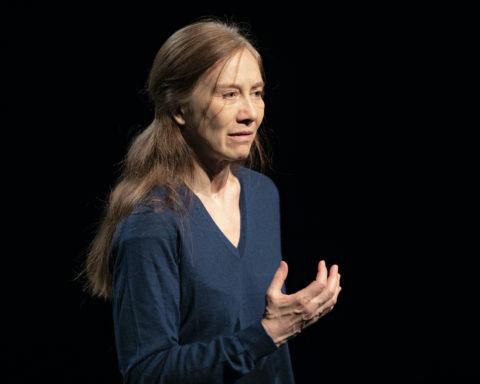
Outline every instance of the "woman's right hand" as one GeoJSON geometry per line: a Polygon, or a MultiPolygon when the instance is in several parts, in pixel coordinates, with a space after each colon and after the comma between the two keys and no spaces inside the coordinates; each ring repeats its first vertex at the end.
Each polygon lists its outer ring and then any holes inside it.
{"type": "Polygon", "coordinates": [[[341,290],[340,283],[340,276],[337,265],[332,265],[329,273],[323,260],[319,261],[316,280],[303,289],[293,294],[285,295],[281,290],[288,273],[288,266],[286,262],[282,260],[280,265],[276,272],[268,289],[266,295],[266,306],[264,316],[262,320],[262,325],[278,347],[290,339],[296,336],[305,328],[313,324],[326,314],[332,310],[337,301],[338,295],[341,290]]]}

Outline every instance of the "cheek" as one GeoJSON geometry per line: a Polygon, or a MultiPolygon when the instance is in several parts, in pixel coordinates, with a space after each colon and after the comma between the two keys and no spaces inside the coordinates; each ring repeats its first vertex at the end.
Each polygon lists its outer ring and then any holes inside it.
{"type": "Polygon", "coordinates": [[[257,113],[258,117],[259,121],[260,120],[263,118],[265,110],[265,104],[263,100],[258,100],[255,104],[255,109],[257,113]]]}
{"type": "Polygon", "coordinates": [[[212,113],[210,117],[207,121],[208,129],[214,134],[220,134],[228,131],[230,127],[234,124],[235,120],[235,113],[226,110],[222,110],[222,111],[216,114],[212,113]]]}
{"type": "Polygon", "coordinates": [[[204,141],[208,146],[213,147],[219,147],[225,144],[227,134],[229,126],[225,119],[221,119],[217,116],[212,118],[207,118],[202,125],[198,132],[199,137],[200,135],[200,140],[204,141]]]}
{"type": "Polygon", "coordinates": [[[260,125],[260,124],[263,119],[265,110],[264,106],[260,107],[257,108],[258,120],[258,125],[260,125]]]}

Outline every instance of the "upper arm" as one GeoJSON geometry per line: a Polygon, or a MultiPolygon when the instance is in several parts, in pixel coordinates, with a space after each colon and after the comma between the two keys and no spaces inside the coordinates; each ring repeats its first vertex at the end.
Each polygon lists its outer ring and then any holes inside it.
{"type": "Polygon", "coordinates": [[[113,275],[113,312],[114,324],[120,368],[124,371],[136,364],[154,351],[158,351],[170,348],[178,342],[179,310],[179,300],[180,294],[178,265],[176,261],[176,243],[174,239],[158,237],[135,237],[121,241],[116,249],[116,259],[113,275]]]}

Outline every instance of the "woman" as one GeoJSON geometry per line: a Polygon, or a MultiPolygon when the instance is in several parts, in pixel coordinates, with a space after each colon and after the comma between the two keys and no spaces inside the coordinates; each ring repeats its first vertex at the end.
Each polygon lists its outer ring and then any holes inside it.
{"type": "Polygon", "coordinates": [[[127,155],[121,180],[112,192],[101,227],[91,247],[86,266],[90,292],[94,295],[112,299],[114,325],[119,367],[126,382],[157,383],[294,383],[287,341],[332,309],[340,290],[338,269],[335,264],[328,272],[323,260],[319,264],[317,278],[307,287],[292,295],[286,295],[287,264],[281,260],[279,202],[278,190],[268,177],[247,167],[257,162],[266,163],[258,131],[264,115],[264,79],[260,55],[235,26],[208,20],[188,25],[169,37],[157,54],[148,79],[148,91],[155,107],[155,118],[148,128],[134,140],[127,155]]]}

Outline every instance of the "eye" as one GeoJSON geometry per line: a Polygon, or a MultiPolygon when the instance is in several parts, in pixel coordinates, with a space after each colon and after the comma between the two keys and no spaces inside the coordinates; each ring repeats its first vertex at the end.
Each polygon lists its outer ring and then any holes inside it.
{"type": "Polygon", "coordinates": [[[235,91],[231,91],[226,93],[225,93],[222,95],[224,99],[230,99],[234,98],[237,94],[237,92],[235,91]]]}
{"type": "Polygon", "coordinates": [[[259,90],[254,92],[255,97],[263,98],[264,96],[264,92],[263,90],[259,90]]]}

